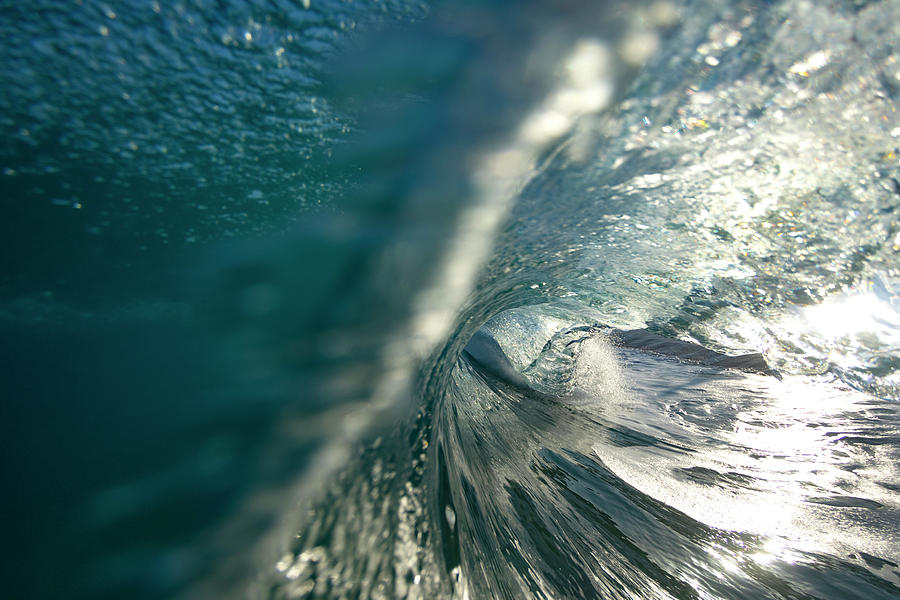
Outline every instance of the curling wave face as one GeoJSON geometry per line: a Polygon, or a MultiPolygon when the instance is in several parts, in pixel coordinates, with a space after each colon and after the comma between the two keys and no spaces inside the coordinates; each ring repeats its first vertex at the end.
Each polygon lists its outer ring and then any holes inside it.
{"type": "Polygon", "coordinates": [[[447,343],[422,367],[417,418],[397,444],[384,435],[345,476],[276,566],[272,589],[285,597],[324,597],[354,594],[411,597],[855,597],[896,597],[898,590],[897,392],[895,387],[897,158],[896,47],[882,21],[898,11],[892,2],[856,7],[785,2],[769,6],[676,7],[678,26],[656,32],[660,50],[610,107],[580,116],[544,153],[522,189],[447,343]]]}
{"type": "Polygon", "coordinates": [[[9,404],[4,469],[20,486],[4,499],[7,531],[19,558],[2,566],[7,587],[40,597],[511,598],[891,598],[900,594],[899,268],[899,2],[606,2],[559,0],[523,3],[313,2],[225,3],[214,13],[202,3],[9,9],[0,22],[6,37],[0,178],[3,193],[0,317],[9,404]]]}

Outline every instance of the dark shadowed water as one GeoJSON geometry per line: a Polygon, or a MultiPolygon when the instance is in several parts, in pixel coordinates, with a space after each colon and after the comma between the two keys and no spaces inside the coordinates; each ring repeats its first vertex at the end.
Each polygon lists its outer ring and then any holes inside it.
{"type": "Polygon", "coordinates": [[[101,3],[44,1],[0,7],[0,358],[2,362],[2,588],[10,598],[900,598],[900,118],[900,2],[764,2],[416,2],[403,0],[101,3]]]}

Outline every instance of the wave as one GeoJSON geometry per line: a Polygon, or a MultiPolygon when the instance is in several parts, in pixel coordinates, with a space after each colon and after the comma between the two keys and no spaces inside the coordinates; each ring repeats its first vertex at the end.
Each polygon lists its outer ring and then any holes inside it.
{"type": "MultiPolygon", "coordinates": [[[[895,320],[892,263],[893,168],[876,149],[891,144],[881,124],[859,137],[847,130],[833,102],[854,105],[858,92],[830,69],[862,69],[865,82],[883,81],[884,39],[859,33],[885,5],[848,12],[832,6],[824,12],[788,3],[765,8],[710,6],[684,13],[678,27],[659,34],[660,52],[609,109],[582,115],[545,151],[511,207],[511,213],[449,339],[420,372],[418,417],[393,444],[381,437],[308,518],[290,549],[278,560],[267,588],[278,597],[388,596],[407,597],[894,597],[898,590],[893,519],[897,505],[891,460],[897,425],[891,369],[874,374],[872,358],[853,336],[867,330],[889,346],[895,320]],[[879,324],[854,322],[846,308],[857,302],[884,316],[879,324]],[[840,42],[823,43],[818,27],[841,29],[840,42]],[[849,324],[838,333],[820,317],[823,312],[849,324]],[[863,164],[872,179],[849,187],[863,164]]],[[[875,113],[890,109],[893,87],[875,93],[875,113]]]]}
{"type": "Polygon", "coordinates": [[[3,575],[10,587],[42,596],[495,598],[896,597],[898,593],[897,382],[897,92],[897,3],[590,2],[553,0],[512,7],[506,3],[320,2],[224,5],[214,13],[199,5],[45,8],[4,18],[8,33],[3,156],[5,207],[0,313],[13,415],[4,431],[13,451],[3,467],[24,482],[6,508],[22,568],[3,575]]]}

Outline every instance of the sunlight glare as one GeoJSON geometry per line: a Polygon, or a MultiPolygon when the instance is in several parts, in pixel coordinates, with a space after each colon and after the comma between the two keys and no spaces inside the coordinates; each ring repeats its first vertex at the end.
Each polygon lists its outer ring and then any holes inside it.
{"type": "Polygon", "coordinates": [[[892,344],[900,344],[900,315],[895,307],[879,298],[873,291],[851,295],[843,295],[820,304],[806,308],[803,312],[803,318],[814,329],[831,340],[835,340],[848,336],[863,333],[874,333],[886,343],[892,344]]]}

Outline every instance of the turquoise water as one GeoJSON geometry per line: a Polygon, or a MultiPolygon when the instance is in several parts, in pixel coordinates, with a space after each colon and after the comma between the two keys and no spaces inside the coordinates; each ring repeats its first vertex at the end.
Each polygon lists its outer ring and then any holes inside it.
{"type": "Polygon", "coordinates": [[[897,2],[640,2],[435,3],[313,2],[45,3],[2,9],[0,320],[3,365],[4,583],[8,597],[544,598],[891,598],[900,596],[900,418],[898,414],[900,137],[897,2]]]}

